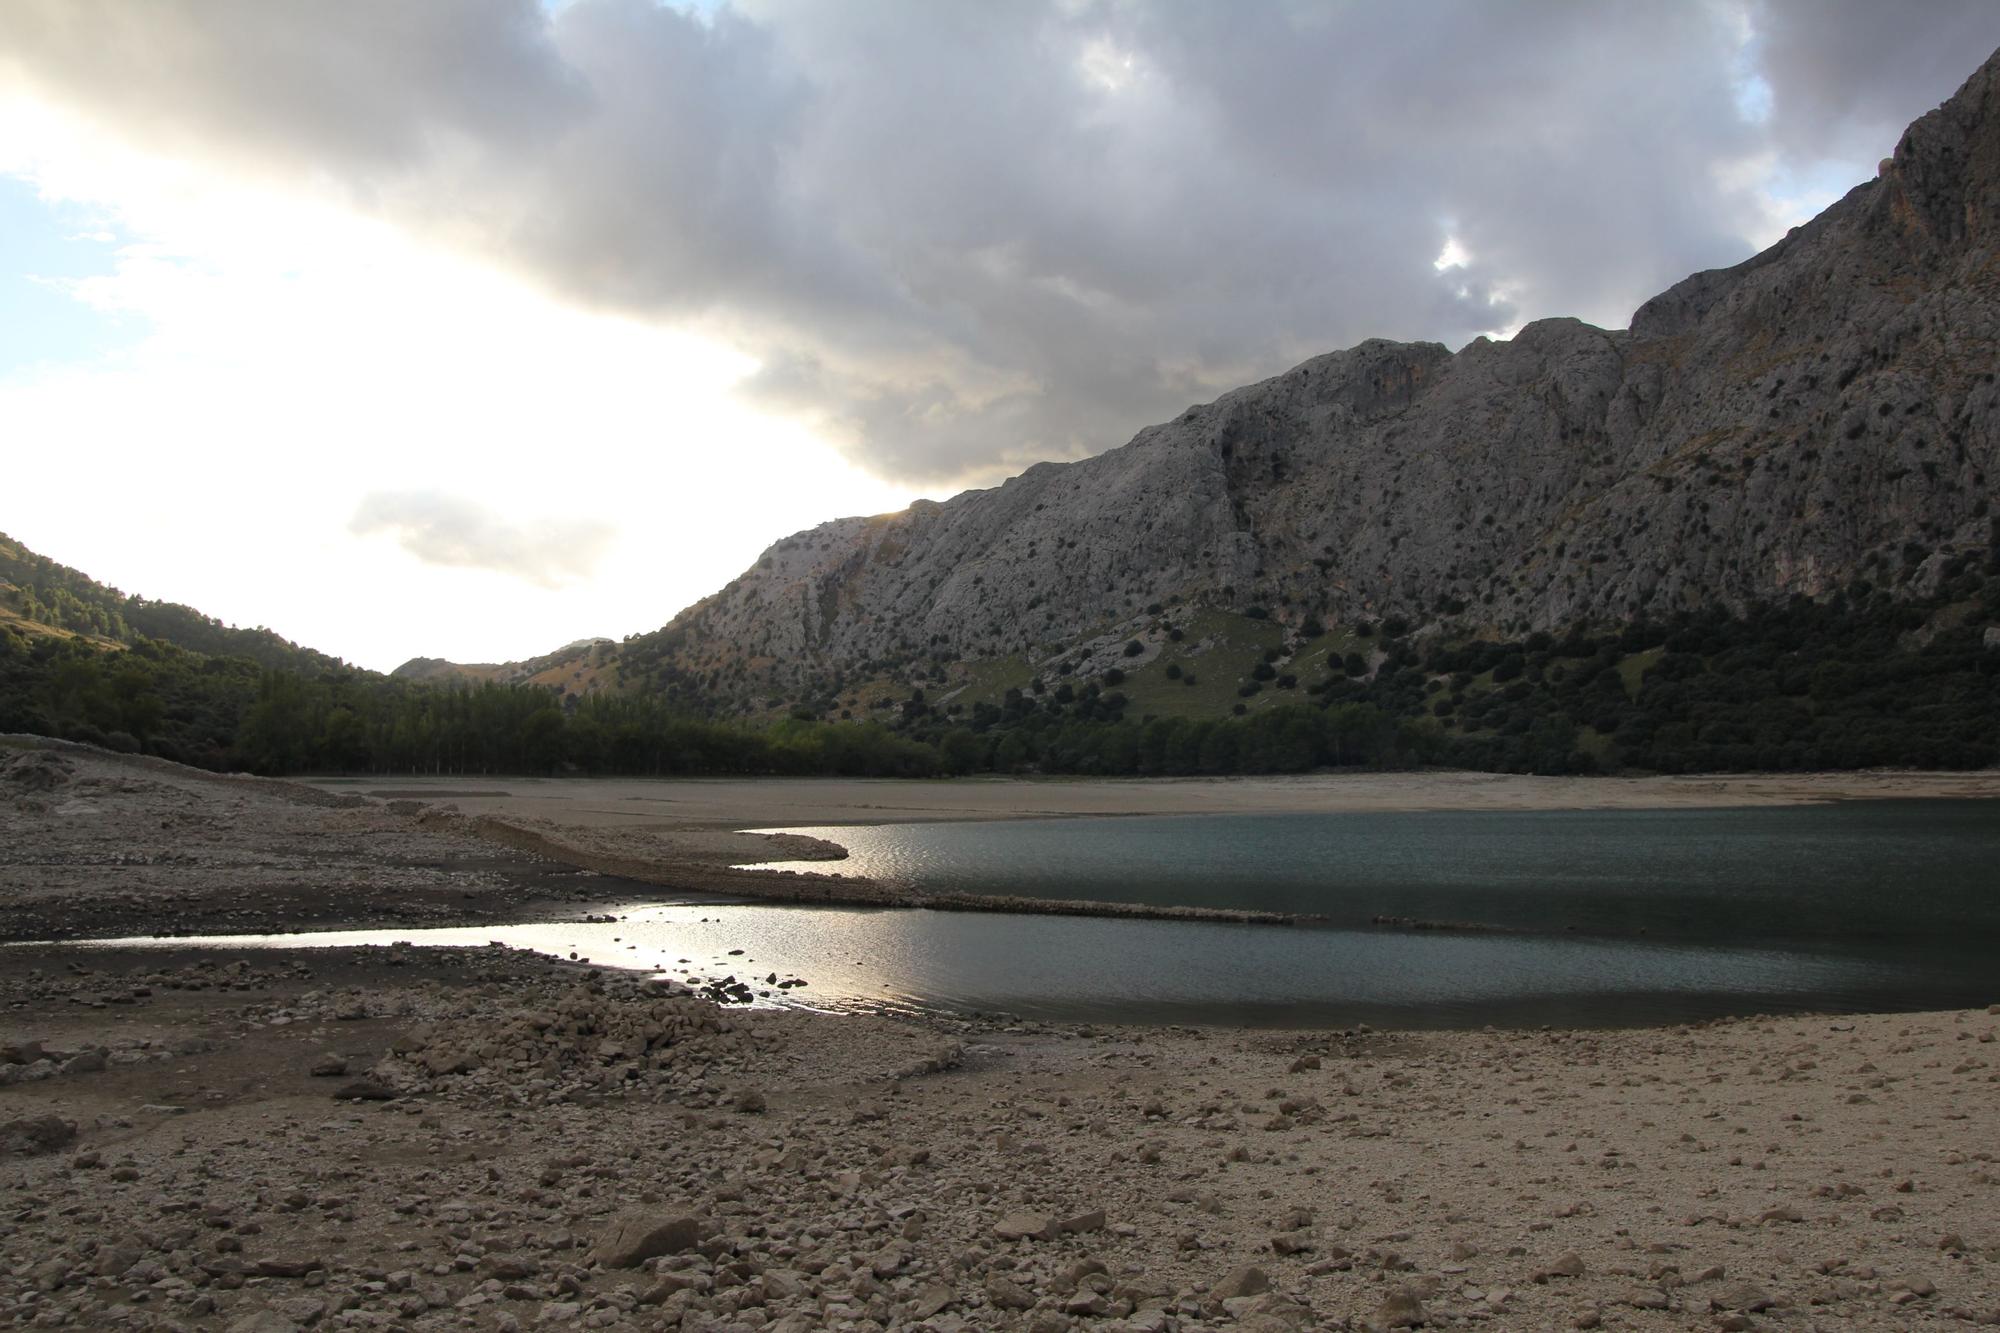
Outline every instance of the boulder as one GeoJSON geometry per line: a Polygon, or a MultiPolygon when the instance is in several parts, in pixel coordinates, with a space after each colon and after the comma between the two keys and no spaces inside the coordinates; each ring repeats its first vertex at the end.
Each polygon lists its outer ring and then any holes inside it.
{"type": "Polygon", "coordinates": [[[600,1235],[589,1255],[590,1260],[609,1268],[634,1268],[657,1256],[680,1253],[697,1245],[701,1237],[701,1222],[693,1216],[634,1211],[618,1215],[600,1235]]]}
{"type": "Polygon", "coordinates": [[[1036,1239],[1041,1240],[1053,1240],[1059,1233],[1059,1226],[1055,1219],[1045,1214],[1023,1211],[1017,1211],[1004,1216],[993,1228],[994,1234],[1004,1240],[1036,1239]]]}
{"type": "Polygon", "coordinates": [[[1262,1269],[1254,1266],[1244,1266],[1233,1270],[1211,1288],[1210,1294],[1213,1299],[1226,1300],[1257,1295],[1271,1290],[1271,1279],[1262,1269]]]}
{"type": "Polygon", "coordinates": [[[11,1120],[0,1125],[0,1153],[16,1155],[36,1155],[58,1151],[70,1145],[77,1138],[77,1125],[53,1115],[11,1120]]]}
{"type": "Polygon", "coordinates": [[[1382,1329],[1401,1329],[1422,1327],[1428,1320],[1428,1314],[1420,1298],[1408,1288],[1399,1288],[1388,1295],[1377,1310],[1373,1323],[1382,1329]]]}

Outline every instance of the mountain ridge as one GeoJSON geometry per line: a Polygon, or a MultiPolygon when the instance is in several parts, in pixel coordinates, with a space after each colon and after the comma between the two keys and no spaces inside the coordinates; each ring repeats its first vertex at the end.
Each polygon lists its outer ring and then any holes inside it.
{"type": "Polygon", "coordinates": [[[1992,528],[1984,494],[2000,453],[2000,395],[1992,384],[2000,322],[1992,226],[2000,213],[1999,56],[1907,130],[1877,176],[1743,263],[1693,274],[1639,306],[1628,330],[1603,330],[1566,317],[1535,320],[1506,342],[1478,339],[1461,349],[1374,339],[1308,361],[1138,432],[1128,444],[1073,463],[1038,463],[998,486],[884,515],[836,519],[777,541],[742,575],[618,654],[629,687],[674,690],[743,713],[810,699],[845,702],[857,679],[916,679],[928,664],[1023,659],[1032,674],[1064,666],[1098,672],[1132,638],[1150,656],[1186,608],[1265,611],[1280,626],[1348,625],[1391,616],[1471,634],[1513,634],[1799,595],[1820,599],[1860,579],[1922,595],[1952,555],[1985,547],[1992,528]]]}

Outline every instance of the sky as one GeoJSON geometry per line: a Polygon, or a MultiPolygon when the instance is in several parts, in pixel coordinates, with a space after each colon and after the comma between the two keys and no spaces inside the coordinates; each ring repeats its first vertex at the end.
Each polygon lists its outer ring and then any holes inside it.
{"type": "Polygon", "coordinates": [[[1149,0],[424,0],[9,0],[0,7],[0,532],[129,592],[186,603],[382,670],[416,656],[517,660],[586,636],[646,632],[743,571],[769,542],[814,523],[992,484],[1033,462],[1095,454],[1191,404],[1368,336],[1462,343],[1556,314],[1622,328],[1637,304],[1693,270],[1738,262],[1873,174],[1907,123],[1945,99],[2000,42],[2000,5],[1988,0],[1674,0],[1613,6],[1574,0],[1149,0]]]}

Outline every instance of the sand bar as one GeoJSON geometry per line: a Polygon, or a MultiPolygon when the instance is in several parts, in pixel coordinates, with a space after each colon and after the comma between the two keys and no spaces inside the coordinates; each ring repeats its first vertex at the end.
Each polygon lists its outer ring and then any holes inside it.
{"type": "Polygon", "coordinates": [[[363,778],[321,782],[328,789],[450,802],[465,813],[546,818],[571,826],[712,829],[1121,815],[1233,814],[1445,810],[1658,809],[1801,804],[1839,800],[2000,798],[2000,770],[1970,772],[1891,772],[1623,777],[1546,777],[1449,771],[1212,778],[1092,779],[967,778],[946,780],[822,779],[363,778]]]}
{"type": "Polygon", "coordinates": [[[948,821],[1168,815],[1427,811],[1525,811],[1701,808],[1786,805],[1862,799],[1992,799],[2000,796],[2000,773],[1885,772],[1785,775],[1612,778],[1552,778],[1451,771],[1196,779],[968,779],[923,781],[848,779],[422,779],[321,781],[323,790],[390,802],[445,832],[676,892],[708,892],[796,902],[912,906],[951,910],[1294,921],[1284,914],[1149,907],[957,892],[878,883],[838,868],[845,851],[836,840],[746,832],[755,829],[948,821]],[[772,873],[736,868],[774,860],[822,860],[826,870],[772,873]]]}

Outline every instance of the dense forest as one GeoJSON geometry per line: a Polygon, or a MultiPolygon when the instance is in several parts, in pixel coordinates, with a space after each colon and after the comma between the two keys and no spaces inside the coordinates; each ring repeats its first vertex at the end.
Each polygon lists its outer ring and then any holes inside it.
{"type": "Polygon", "coordinates": [[[919,690],[875,722],[789,718],[768,726],[709,721],[656,694],[604,694],[569,699],[539,686],[425,684],[366,673],[312,653],[275,666],[247,655],[211,654],[127,628],[129,648],[0,628],[0,730],[59,735],[214,768],[268,772],[934,775],[993,771],[1101,774],[1217,774],[1425,764],[1530,772],[1785,770],[1882,766],[1981,768],[2000,759],[2000,649],[1984,628],[2000,621],[2000,579],[1966,558],[1950,568],[1932,597],[1911,603],[1859,585],[1826,601],[1689,613],[1669,620],[1499,642],[1416,635],[1395,622],[1371,628],[1379,653],[1331,660],[1322,678],[1305,681],[1262,668],[1244,690],[1292,691],[1284,703],[1238,716],[1199,720],[1133,716],[1116,670],[970,706],[929,704],[919,690]]]}

